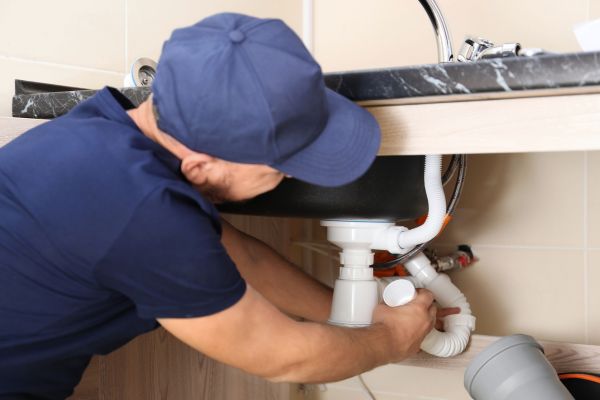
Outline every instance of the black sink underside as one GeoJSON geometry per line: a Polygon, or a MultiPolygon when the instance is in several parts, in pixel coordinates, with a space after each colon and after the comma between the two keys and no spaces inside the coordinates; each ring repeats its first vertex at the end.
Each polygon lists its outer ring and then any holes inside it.
{"type": "Polygon", "coordinates": [[[244,203],[226,203],[218,206],[220,212],[256,215],[315,218],[324,219],[328,218],[363,219],[390,219],[401,220],[417,218],[427,211],[427,201],[423,184],[424,164],[424,156],[382,156],[377,158],[369,170],[359,179],[349,184],[334,188],[329,188],[308,184],[295,179],[284,179],[278,187],[271,191],[244,203]]]}

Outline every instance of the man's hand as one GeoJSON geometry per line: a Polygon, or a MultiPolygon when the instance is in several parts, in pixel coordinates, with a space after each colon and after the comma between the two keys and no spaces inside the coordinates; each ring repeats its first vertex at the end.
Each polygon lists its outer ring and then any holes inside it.
{"type": "Polygon", "coordinates": [[[437,330],[443,331],[443,318],[449,315],[457,314],[461,312],[459,307],[453,307],[451,308],[441,308],[437,310],[437,320],[435,326],[437,330]]]}
{"type": "Polygon", "coordinates": [[[395,349],[394,353],[396,356],[394,361],[399,361],[408,356],[416,354],[419,350],[421,343],[429,332],[435,327],[438,329],[442,328],[442,318],[448,315],[455,314],[460,312],[460,308],[452,308],[438,309],[434,303],[434,298],[432,293],[425,289],[418,289],[416,298],[408,304],[398,307],[389,307],[384,304],[378,305],[374,312],[373,319],[373,323],[382,323],[390,330],[393,340],[392,344],[395,349]]]}
{"type": "Polygon", "coordinates": [[[419,351],[421,343],[425,337],[435,326],[437,312],[437,308],[433,303],[434,299],[433,295],[430,291],[423,289],[418,289],[417,295],[415,299],[403,306],[395,307],[390,307],[384,304],[378,305],[374,312],[373,319],[373,323],[381,323],[387,327],[391,336],[393,350],[392,361],[399,361],[408,356],[416,354],[419,351]]]}
{"type": "Polygon", "coordinates": [[[159,323],[182,341],[212,358],[254,374],[276,381],[299,382],[328,382],[344,379],[386,363],[399,361],[417,352],[424,337],[434,326],[437,308],[433,305],[433,296],[429,291],[421,290],[413,301],[405,306],[394,308],[380,306],[376,309],[374,325],[363,328],[346,328],[316,323],[295,321],[283,314],[249,285],[246,293],[236,304],[218,313],[204,317],[158,319],[159,323]]]}

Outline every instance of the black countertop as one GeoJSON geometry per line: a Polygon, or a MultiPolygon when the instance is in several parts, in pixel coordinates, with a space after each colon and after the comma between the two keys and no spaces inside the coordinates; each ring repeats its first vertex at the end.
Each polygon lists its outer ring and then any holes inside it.
{"type": "MultiPolygon", "coordinates": [[[[334,73],[325,74],[325,83],[330,88],[354,101],[378,100],[435,96],[470,95],[477,93],[506,92],[542,89],[568,88],[600,85],[600,52],[588,52],[566,54],[484,60],[473,63],[453,63],[418,65],[405,67],[334,73]]],[[[50,119],[64,114],[79,103],[94,94],[96,90],[78,90],[71,91],[14,95],[12,106],[14,117],[50,119]]],[[[120,90],[136,105],[146,99],[150,93],[150,88],[126,88],[120,90]]]]}

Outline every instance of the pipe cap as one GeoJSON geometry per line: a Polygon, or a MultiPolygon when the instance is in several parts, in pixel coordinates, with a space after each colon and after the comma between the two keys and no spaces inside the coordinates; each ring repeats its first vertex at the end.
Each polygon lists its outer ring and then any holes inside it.
{"type": "Polygon", "coordinates": [[[416,290],[413,284],[409,280],[403,279],[399,279],[394,281],[387,285],[383,292],[382,296],[384,301],[387,305],[391,307],[395,307],[404,305],[408,303],[414,299],[416,295],[416,290]]]}

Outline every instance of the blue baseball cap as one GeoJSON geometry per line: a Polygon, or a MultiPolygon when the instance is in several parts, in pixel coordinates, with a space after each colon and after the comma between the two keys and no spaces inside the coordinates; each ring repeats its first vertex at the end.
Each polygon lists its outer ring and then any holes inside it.
{"type": "Polygon", "coordinates": [[[191,26],[175,30],[163,47],[152,88],[154,105],[160,129],[173,136],[192,150],[236,163],[265,164],[305,182],[323,186],[339,186],[357,179],[368,169],[377,154],[381,136],[378,124],[371,114],[348,99],[325,87],[321,69],[298,37],[283,21],[276,19],[261,19],[239,14],[225,13],[209,17],[191,26]]]}

